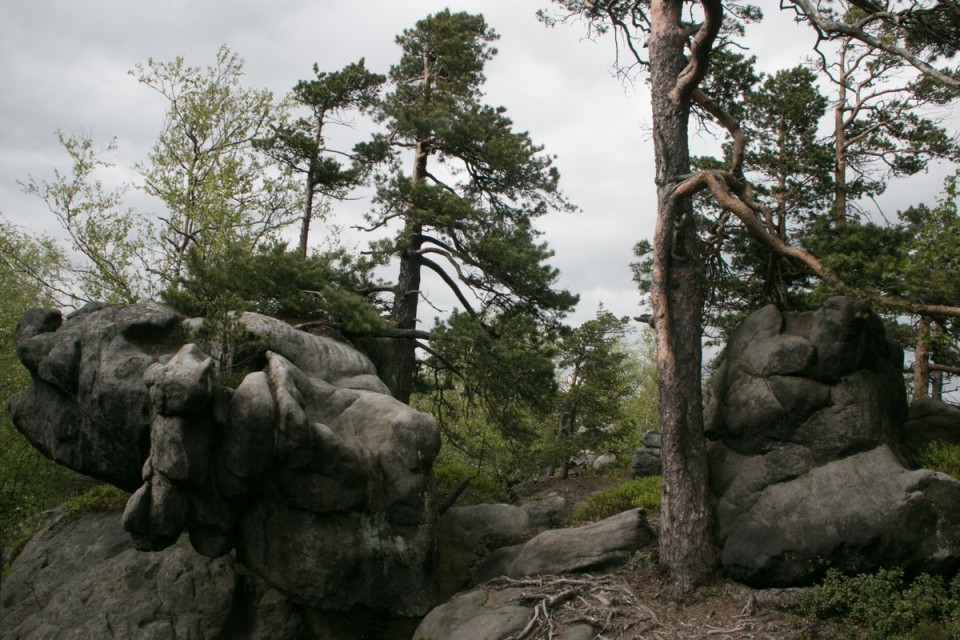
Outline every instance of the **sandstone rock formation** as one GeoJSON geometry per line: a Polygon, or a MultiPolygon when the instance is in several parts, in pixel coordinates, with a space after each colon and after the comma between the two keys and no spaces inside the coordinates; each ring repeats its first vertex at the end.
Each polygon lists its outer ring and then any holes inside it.
{"type": "Polygon", "coordinates": [[[131,640],[220,640],[293,640],[301,637],[302,628],[293,607],[282,595],[242,568],[231,555],[212,560],[196,554],[184,540],[159,553],[145,554],[136,550],[129,535],[121,528],[118,513],[96,513],[70,520],[61,514],[29,541],[5,579],[0,602],[0,636],[8,640],[88,640],[92,638],[125,638],[131,640]]]}
{"type": "Polygon", "coordinates": [[[438,543],[440,599],[444,600],[461,590],[475,584],[472,580],[472,570],[481,560],[500,547],[524,542],[545,529],[558,524],[565,505],[565,500],[558,496],[517,506],[505,504],[480,504],[451,508],[439,518],[437,535],[438,543]]]}
{"type": "Polygon", "coordinates": [[[642,509],[633,509],[606,519],[577,527],[544,531],[525,543],[499,548],[483,560],[473,572],[477,584],[502,576],[514,578],[544,574],[554,575],[604,569],[624,563],[636,552],[652,543],[655,538],[642,509]]]}
{"type": "Polygon", "coordinates": [[[630,474],[632,478],[661,475],[662,471],[661,450],[661,434],[657,431],[648,431],[643,435],[642,446],[635,449],[629,468],[630,474]]]}
{"type": "MultiPolygon", "coordinates": [[[[568,601],[578,603],[573,609],[577,620],[570,620],[564,631],[550,636],[563,640],[582,640],[598,637],[603,616],[592,618],[597,626],[584,623],[582,610],[575,614],[581,602],[590,610],[591,603],[601,603],[609,615],[610,598],[623,596],[624,590],[619,586],[603,595],[609,585],[619,583],[614,573],[599,581],[589,575],[579,578],[570,574],[602,571],[625,563],[638,551],[652,544],[655,537],[642,510],[634,509],[603,520],[577,527],[544,531],[523,543],[499,549],[488,555],[473,571],[473,580],[481,586],[459,593],[429,613],[415,631],[413,638],[428,640],[494,640],[510,637],[526,637],[545,614],[548,600],[551,613],[568,601]]],[[[515,521],[502,512],[498,516],[486,508],[460,514],[465,522],[477,522],[473,517],[486,512],[504,524],[515,521]]]]}
{"type": "Polygon", "coordinates": [[[532,607],[523,604],[523,590],[519,588],[500,589],[491,587],[481,587],[458,595],[430,612],[415,632],[414,638],[428,640],[498,640],[516,635],[524,629],[531,615],[532,607]]]}
{"type": "Polygon", "coordinates": [[[714,381],[706,421],[707,433],[718,440],[710,448],[711,486],[717,498],[716,517],[724,567],[729,576],[755,586],[785,586],[812,582],[833,565],[852,572],[872,571],[881,566],[899,566],[908,571],[952,571],[960,567],[960,482],[942,474],[908,468],[903,432],[906,408],[901,349],[887,339],[880,319],[856,300],[831,297],[819,311],[781,314],[771,305],[751,315],[733,335],[714,381]]]}
{"type": "Polygon", "coordinates": [[[905,427],[904,437],[908,452],[915,458],[925,449],[932,444],[937,443],[956,445],[960,444],[960,407],[926,397],[914,401],[910,406],[905,427]]]}
{"type": "Polygon", "coordinates": [[[216,558],[235,549],[240,562],[296,601],[320,608],[345,610],[358,605],[394,615],[423,615],[435,601],[435,510],[431,467],[440,445],[436,422],[390,397],[369,360],[352,348],[331,339],[300,332],[279,321],[255,314],[242,314],[235,319],[242,339],[227,350],[219,343],[205,351],[193,341],[196,325],[161,305],[150,303],[119,308],[89,307],[63,321],[56,312],[34,310],[18,325],[17,352],[31,373],[34,385],[8,402],[15,424],[43,453],[73,469],[134,491],[122,519],[140,549],[163,550],[187,532],[195,549],[216,558]],[[232,363],[226,376],[214,357],[232,363]]]}

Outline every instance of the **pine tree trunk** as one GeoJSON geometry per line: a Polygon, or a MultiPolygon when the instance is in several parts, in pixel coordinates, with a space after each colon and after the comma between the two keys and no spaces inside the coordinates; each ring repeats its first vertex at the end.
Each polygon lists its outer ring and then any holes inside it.
{"type": "MultiPolygon", "coordinates": [[[[413,213],[407,216],[401,241],[404,247],[400,257],[400,268],[395,290],[394,301],[391,318],[397,329],[416,329],[420,296],[421,266],[419,253],[422,243],[419,236],[422,232],[422,225],[413,213]]],[[[411,339],[398,338],[393,340],[388,351],[389,355],[381,367],[379,374],[395,398],[409,404],[416,367],[416,342],[411,339]]],[[[411,180],[414,189],[419,183],[426,172],[428,154],[419,141],[416,146],[413,172],[411,180]]]]}
{"type": "Polygon", "coordinates": [[[654,239],[654,262],[652,296],[657,340],[657,362],[661,419],[663,484],[660,529],[660,560],[670,573],[677,593],[688,593],[715,576],[718,555],[712,532],[708,487],[706,445],[703,429],[701,382],[701,348],[703,293],[703,268],[691,200],[672,196],[676,178],[690,172],[688,138],[689,104],[678,104],[670,95],[686,62],[684,47],[687,37],[680,23],[683,3],[679,0],[654,0],[651,7],[652,28],[649,43],[658,207],[658,216],[654,239]]]}
{"type": "Polygon", "coordinates": [[[847,145],[845,125],[845,119],[847,96],[847,86],[846,57],[847,45],[845,44],[841,47],[839,64],[838,93],[837,102],[834,108],[834,162],[834,200],[831,207],[832,222],[838,227],[845,225],[848,198],[846,177],[847,165],[847,145]]]}
{"type": "Polygon", "coordinates": [[[915,349],[914,380],[913,389],[913,402],[920,398],[928,397],[928,393],[930,378],[930,348],[931,318],[927,316],[921,316],[919,325],[917,343],[915,349]]]}
{"type": "Polygon", "coordinates": [[[298,253],[303,259],[307,259],[309,234],[313,211],[315,191],[315,183],[312,178],[308,175],[305,191],[305,198],[304,213],[301,221],[301,225],[298,248],[298,253]]]}

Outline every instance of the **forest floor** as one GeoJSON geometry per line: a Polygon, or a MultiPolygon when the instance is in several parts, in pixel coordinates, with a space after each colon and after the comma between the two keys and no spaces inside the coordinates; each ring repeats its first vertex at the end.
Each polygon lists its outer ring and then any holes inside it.
{"type": "MultiPolygon", "coordinates": [[[[631,563],[612,572],[584,577],[584,583],[578,585],[576,580],[557,578],[553,596],[564,593],[572,587],[580,590],[578,597],[571,597],[561,606],[553,608],[550,620],[543,619],[540,628],[543,632],[528,637],[559,637],[562,630],[578,622],[587,622],[596,628],[598,621],[604,630],[598,638],[694,639],[762,639],[777,640],[830,637],[825,629],[820,629],[790,611],[788,605],[799,591],[788,589],[755,590],[729,580],[722,579],[682,599],[672,595],[668,581],[656,564],[656,548],[638,553],[631,563]]],[[[563,480],[554,477],[518,491],[522,503],[561,494],[570,509],[598,491],[623,482],[623,478],[594,475],[582,475],[563,480]]],[[[658,512],[648,512],[648,519],[656,532],[658,528],[658,512]]],[[[541,586],[546,599],[550,597],[551,584],[541,586]]]]}

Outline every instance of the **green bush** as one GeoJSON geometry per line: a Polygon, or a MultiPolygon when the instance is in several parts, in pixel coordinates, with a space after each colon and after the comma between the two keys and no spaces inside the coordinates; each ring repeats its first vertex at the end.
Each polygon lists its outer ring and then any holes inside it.
{"type": "Polygon", "coordinates": [[[942,638],[960,639],[960,579],[956,578],[949,584],[941,577],[922,574],[910,583],[900,569],[882,569],[876,573],[846,576],[834,569],[828,572],[823,582],[798,599],[796,606],[801,614],[825,623],[836,630],[837,637],[860,638],[867,640],[942,638]]]}
{"type": "Polygon", "coordinates": [[[632,480],[621,485],[609,488],[588,497],[585,503],[575,508],[571,519],[577,522],[597,520],[612,516],[632,508],[656,509],[660,507],[662,480],[661,476],[650,476],[632,480]]]}
{"type": "Polygon", "coordinates": [[[74,519],[87,513],[119,511],[123,510],[131,494],[111,485],[107,484],[98,484],[81,494],[70,498],[65,504],[67,518],[74,519]]]}
{"type": "Polygon", "coordinates": [[[509,502],[508,495],[506,488],[488,477],[476,474],[464,464],[456,462],[445,462],[441,461],[434,465],[434,473],[437,485],[438,496],[441,501],[451,494],[463,478],[470,476],[471,480],[466,489],[455,504],[462,505],[509,502]]]}
{"type": "MultiPolygon", "coordinates": [[[[104,484],[97,484],[80,493],[69,497],[63,504],[65,521],[72,521],[87,513],[113,511],[119,511],[123,509],[130,494],[110,485],[104,484]]],[[[21,511],[19,520],[0,537],[0,545],[9,551],[2,569],[2,577],[5,578],[12,565],[12,560],[18,555],[25,545],[49,520],[41,508],[34,508],[21,511]]],[[[88,478],[83,479],[88,483],[96,482],[88,478]]]]}
{"type": "Polygon", "coordinates": [[[921,467],[948,474],[956,478],[960,478],[960,445],[937,442],[929,445],[919,456],[917,462],[921,467]]]}

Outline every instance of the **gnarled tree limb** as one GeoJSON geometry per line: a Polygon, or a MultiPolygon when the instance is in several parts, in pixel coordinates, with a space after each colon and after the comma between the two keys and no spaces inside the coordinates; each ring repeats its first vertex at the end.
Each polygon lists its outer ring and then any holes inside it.
{"type": "Polygon", "coordinates": [[[672,100],[678,104],[686,104],[707,73],[708,59],[713,49],[713,45],[720,31],[723,17],[723,6],[721,0],[700,0],[704,13],[704,22],[697,31],[690,46],[690,61],[677,78],[676,84],[670,96],[672,100]]]}

